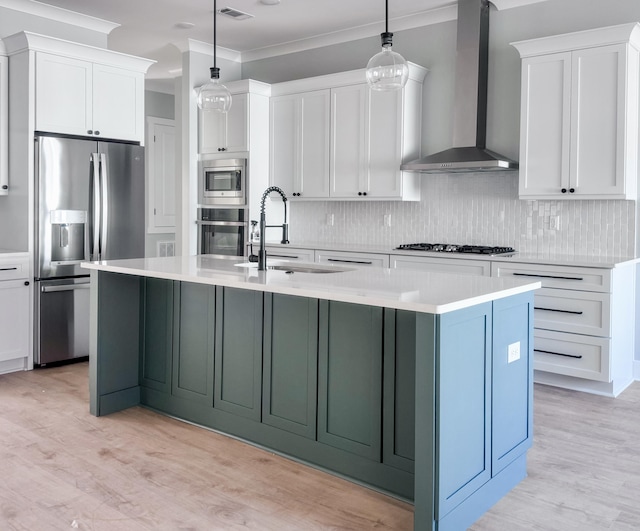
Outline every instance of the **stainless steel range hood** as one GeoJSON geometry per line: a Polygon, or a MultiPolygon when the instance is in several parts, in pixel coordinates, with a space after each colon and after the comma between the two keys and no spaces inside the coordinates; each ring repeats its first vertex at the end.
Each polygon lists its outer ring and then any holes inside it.
{"type": "Polygon", "coordinates": [[[517,163],[486,148],[487,80],[488,68],[489,0],[458,0],[457,42],[453,142],[454,147],[401,165],[401,170],[425,173],[450,173],[513,170],[519,168],[517,163]]]}

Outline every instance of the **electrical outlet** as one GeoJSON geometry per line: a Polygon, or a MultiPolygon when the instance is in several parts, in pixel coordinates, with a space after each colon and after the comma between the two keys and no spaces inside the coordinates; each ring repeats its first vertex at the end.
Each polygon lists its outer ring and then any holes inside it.
{"type": "Polygon", "coordinates": [[[334,226],[334,214],[330,213],[328,214],[326,214],[326,224],[329,226],[334,226]]]}
{"type": "Polygon", "coordinates": [[[560,217],[558,216],[550,216],[549,221],[549,226],[550,230],[559,230],[560,228],[560,217]]]}
{"type": "Polygon", "coordinates": [[[385,214],[383,217],[383,225],[386,227],[391,227],[391,214],[385,214]]]}
{"type": "Polygon", "coordinates": [[[511,363],[516,361],[520,359],[520,342],[516,342],[508,345],[508,363],[511,363]]]}

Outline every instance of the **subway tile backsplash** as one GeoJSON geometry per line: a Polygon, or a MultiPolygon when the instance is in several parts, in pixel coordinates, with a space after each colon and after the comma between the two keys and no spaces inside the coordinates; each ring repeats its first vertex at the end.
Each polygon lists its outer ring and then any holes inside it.
{"type": "Polygon", "coordinates": [[[422,175],[421,202],[354,202],[291,202],[290,237],[291,241],[311,241],[327,244],[358,244],[394,247],[401,243],[426,242],[511,246],[522,252],[567,255],[593,255],[607,257],[633,257],[635,253],[636,205],[634,201],[614,200],[582,200],[530,201],[518,199],[518,172],[445,175],[422,175]],[[385,216],[390,216],[390,226],[385,226],[385,216]],[[552,228],[557,221],[559,229],[552,228]]]}

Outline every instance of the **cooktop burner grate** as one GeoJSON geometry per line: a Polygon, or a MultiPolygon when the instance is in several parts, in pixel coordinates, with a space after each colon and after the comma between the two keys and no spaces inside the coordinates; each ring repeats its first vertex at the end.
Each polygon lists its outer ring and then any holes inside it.
{"type": "Polygon", "coordinates": [[[423,251],[434,252],[467,253],[490,255],[494,255],[514,253],[515,249],[511,247],[499,246],[466,245],[448,244],[443,244],[437,243],[435,244],[427,243],[400,244],[396,249],[401,250],[423,251]]]}

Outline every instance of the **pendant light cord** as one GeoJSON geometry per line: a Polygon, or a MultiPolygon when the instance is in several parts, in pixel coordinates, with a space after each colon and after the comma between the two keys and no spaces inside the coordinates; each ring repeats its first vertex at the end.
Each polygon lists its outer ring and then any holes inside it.
{"type": "Polygon", "coordinates": [[[216,32],[217,34],[216,27],[216,20],[217,4],[217,0],[214,0],[213,21],[213,47],[214,63],[213,65],[215,69],[217,67],[216,60],[216,32]]]}
{"type": "Polygon", "coordinates": [[[385,0],[385,32],[388,33],[388,0],[385,0]]]}

